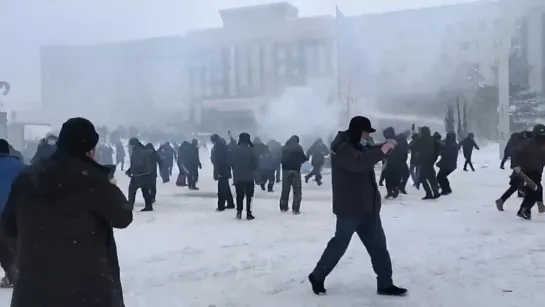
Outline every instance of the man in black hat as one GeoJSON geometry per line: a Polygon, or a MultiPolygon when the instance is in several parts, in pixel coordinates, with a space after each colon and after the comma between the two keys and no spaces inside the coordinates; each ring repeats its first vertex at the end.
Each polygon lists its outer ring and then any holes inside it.
{"type": "Polygon", "coordinates": [[[84,118],[72,118],[63,124],[57,143],[57,150],[51,157],[38,161],[22,172],[12,186],[10,195],[1,219],[2,231],[8,237],[17,240],[16,266],[18,271],[12,297],[11,306],[15,307],[34,306],[75,306],[86,307],[97,306],[98,301],[100,306],[123,307],[123,299],[120,272],[113,228],[126,228],[132,221],[132,214],[127,205],[127,200],[118,187],[111,183],[109,176],[110,169],[99,164],[93,160],[94,150],[99,138],[92,123],[84,118]]]}
{"type": "Polygon", "coordinates": [[[348,130],[340,132],[331,144],[331,152],[333,213],[337,216],[335,236],[330,240],[323,254],[309,278],[314,293],[318,295],[327,293],[324,284],[325,279],[332,271],[346,251],[354,233],[358,235],[370,255],[373,268],[377,276],[377,292],[381,295],[405,295],[408,290],[394,286],[392,279],[392,268],[390,256],[387,249],[386,240],[380,217],[381,199],[375,176],[375,165],[394,149],[396,142],[390,141],[380,145],[369,145],[370,133],[375,132],[368,118],[357,116],[352,119],[348,130]]]}

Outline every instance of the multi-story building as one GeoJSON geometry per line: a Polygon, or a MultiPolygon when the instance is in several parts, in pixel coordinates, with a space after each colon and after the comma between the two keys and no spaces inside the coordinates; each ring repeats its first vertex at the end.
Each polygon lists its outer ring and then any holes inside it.
{"type": "Polygon", "coordinates": [[[185,85],[187,84],[183,56],[183,38],[172,37],[88,46],[66,46],[46,47],[41,49],[42,103],[45,109],[51,111],[49,121],[58,123],[70,116],[86,116],[102,124],[143,124],[153,122],[154,118],[150,118],[150,114],[161,115],[155,112],[165,106],[176,106],[184,110],[189,107],[189,102],[185,103],[186,94],[185,85]]]}
{"type": "Polygon", "coordinates": [[[334,31],[334,16],[323,16],[299,18],[297,8],[285,2],[219,11],[223,21],[223,27],[189,32],[186,39],[189,50],[186,58],[189,63],[190,92],[193,100],[202,112],[198,118],[202,125],[214,130],[215,123],[218,127],[245,128],[253,126],[253,122],[272,100],[283,92],[287,87],[304,85],[312,78],[332,78],[335,60],[334,55],[335,42],[334,31]]]}

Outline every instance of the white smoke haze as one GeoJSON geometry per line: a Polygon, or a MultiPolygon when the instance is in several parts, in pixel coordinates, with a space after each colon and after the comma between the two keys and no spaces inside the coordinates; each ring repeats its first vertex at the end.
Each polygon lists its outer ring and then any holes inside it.
{"type": "MultiPolygon", "coordinates": [[[[257,0],[211,0],[193,1],[157,0],[152,4],[144,0],[82,1],[1,0],[0,17],[0,80],[10,81],[12,88],[10,95],[1,98],[8,111],[21,111],[20,120],[24,120],[23,112],[30,121],[48,121],[56,126],[68,116],[86,116],[102,126],[135,125],[148,129],[182,130],[184,134],[193,129],[187,122],[199,111],[189,91],[190,82],[183,73],[194,63],[184,57],[183,37],[188,31],[223,26],[218,10],[276,2],[257,0]],[[46,46],[83,46],[76,48],[67,48],[57,55],[57,66],[62,67],[65,82],[57,85],[64,96],[56,101],[59,111],[53,112],[42,104],[40,49],[46,46]]],[[[364,14],[395,11],[399,13],[370,15],[356,22],[358,35],[353,41],[365,65],[359,68],[365,75],[365,92],[358,97],[358,104],[350,107],[350,115],[365,115],[377,122],[377,128],[392,125],[398,130],[406,129],[412,124],[429,126],[442,132],[445,106],[454,102],[453,96],[459,95],[472,104],[471,113],[495,113],[491,108],[484,110],[475,107],[475,89],[468,90],[467,79],[463,75],[474,61],[479,63],[484,85],[497,85],[497,74],[494,70],[498,51],[490,36],[483,35],[482,27],[489,29],[492,36],[496,21],[514,20],[527,1],[504,1],[494,10],[477,9],[462,14],[455,7],[447,8],[440,15],[434,10],[407,12],[402,10],[431,6],[437,6],[478,1],[424,0],[358,1],[354,0],[299,0],[290,2],[299,8],[301,17],[324,15],[334,16],[336,4],[348,18],[364,14]],[[468,47],[479,50],[463,61],[454,60],[467,43],[468,47]],[[439,95],[440,91],[450,91],[449,97],[439,95]],[[442,31],[437,24],[448,25],[442,31]]],[[[347,126],[346,103],[339,100],[332,89],[336,86],[336,76],[331,75],[327,81],[314,79],[299,87],[287,87],[272,99],[266,113],[254,112],[258,126],[257,135],[282,141],[294,134],[307,138],[324,137],[347,126]]],[[[496,131],[497,122],[479,121],[472,124],[472,129],[496,131]]],[[[202,45],[225,44],[220,36],[210,35],[202,45]]],[[[261,24],[249,29],[240,29],[240,33],[248,35],[259,32],[261,24]]],[[[539,40],[539,31],[530,31],[527,41],[539,40]]],[[[532,68],[533,76],[544,69],[542,61],[532,68]]],[[[506,35],[502,40],[509,41],[513,37],[506,35]]],[[[484,6],[492,1],[479,1],[484,6]]]]}
{"type": "Polygon", "coordinates": [[[258,134],[268,139],[274,139],[280,142],[284,142],[293,135],[298,135],[302,140],[305,139],[320,137],[326,137],[339,128],[339,120],[342,113],[343,109],[332,97],[334,93],[333,80],[329,79],[313,79],[308,82],[306,86],[287,88],[281,96],[273,100],[267,105],[266,110],[263,114],[256,114],[258,125],[258,134]]]}

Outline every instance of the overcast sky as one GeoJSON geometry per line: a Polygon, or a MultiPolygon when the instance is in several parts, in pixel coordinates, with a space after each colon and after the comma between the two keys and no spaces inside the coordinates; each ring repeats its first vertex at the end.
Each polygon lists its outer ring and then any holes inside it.
{"type": "MultiPolygon", "coordinates": [[[[23,104],[39,102],[39,62],[38,51],[40,45],[63,44],[76,44],[182,34],[190,29],[221,25],[218,9],[275,2],[268,0],[130,0],[0,0],[0,80],[9,80],[12,84],[13,90],[8,100],[23,104]]],[[[287,1],[296,5],[300,10],[301,15],[334,14],[336,4],[347,16],[367,13],[473,1],[471,0],[293,0],[287,1]]]]}

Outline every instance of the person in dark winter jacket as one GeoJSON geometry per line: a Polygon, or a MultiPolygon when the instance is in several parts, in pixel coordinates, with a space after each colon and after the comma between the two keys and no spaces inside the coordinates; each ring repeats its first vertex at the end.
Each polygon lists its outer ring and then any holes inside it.
{"type": "Polygon", "coordinates": [[[406,182],[405,177],[408,177],[409,170],[407,166],[408,152],[408,143],[404,134],[396,135],[394,128],[388,127],[382,132],[386,140],[394,140],[397,144],[396,148],[387,156],[386,166],[383,171],[386,182],[387,192],[386,198],[397,198],[400,192],[406,194],[405,188],[406,182]]]}
{"type": "Polygon", "coordinates": [[[211,141],[214,145],[211,151],[211,161],[214,168],[214,178],[217,182],[218,196],[218,206],[217,211],[221,212],[227,209],[234,209],[235,207],[229,183],[229,179],[231,178],[231,161],[229,155],[229,151],[225,140],[220,137],[216,134],[211,136],[211,141]]]}
{"type": "Polygon", "coordinates": [[[45,306],[66,307],[124,307],[119,265],[113,228],[126,228],[132,221],[132,213],[122,192],[108,179],[109,169],[95,162],[92,157],[99,137],[90,121],[82,118],[72,118],[63,124],[57,144],[58,149],[50,158],[41,160],[23,171],[15,181],[1,219],[2,231],[17,242],[16,264],[18,272],[12,296],[11,307],[45,306]]]}
{"type": "Polygon", "coordinates": [[[463,171],[467,171],[467,166],[468,166],[473,170],[471,171],[475,171],[474,167],[472,163],[472,157],[473,149],[475,149],[480,150],[474,139],[474,135],[473,133],[469,133],[467,137],[461,142],[461,146],[465,160],[463,171]]]}
{"type": "Polygon", "coordinates": [[[172,172],[174,161],[176,155],[174,150],[169,142],[165,142],[159,147],[157,151],[160,157],[162,162],[162,166],[160,170],[160,175],[164,183],[169,183],[172,172]]]}
{"type": "Polygon", "coordinates": [[[125,158],[125,150],[121,140],[117,140],[115,143],[115,145],[116,151],[115,149],[116,155],[116,166],[120,164],[121,164],[121,168],[122,172],[124,170],[125,158]]]}
{"type": "MultiPolygon", "coordinates": [[[[263,162],[270,162],[271,158],[270,156],[266,157],[269,154],[270,150],[267,145],[263,143],[259,137],[255,137],[253,141],[254,146],[254,150],[259,160],[259,164],[261,165],[261,161],[263,158],[267,160],[263,162]]],[[[260,173],[260,169],[258,167],[258,172],[256,172],[255,177],[256,177],[255,182],[258,185],[265,185],[267,180],[270,176],[267,176],[270,174],[264,174],[260,173]],[[265,182],[262,181],[265,180],[265,182]]]]}
{"type": "Polygon", "coordinates": [[[426,195],[423,199],[425,200],[430,199],[435,199],[440,197],[437,180],[436,173],[434,166],[440,153],[440,143],[437,138],[432,136],[429,127],[425,126],[420,128],[420,136],[416,141],[415,148],[417,153],[420,166],[420,182],[426,191],[426,195]]]}
{"type": "Polygon", "coordinates": [[[377,276],[377,292],[382,295],[405,295],[408,290],[394,286],[392,278],[392,266],[380,217],[381,199],[376,180],[374,167],[395,146],[389,141],[382,145],[369,145],[367,139],[370,133],[375,132],[368,118],[358,116],[351,120],[348,130],[340,132],[331,145],[331,157],[333,212],[337,217],[335,236],[330,240],[315,268],[309,276],[313,291],[317,295],[326,293],[324,282],[346,251],[354,233],[357,233],[369,253],[374,270],[377,276]]]}
{"type": "Polygon", "coordinates": [[[151,193],[153,183],[152,156],[149,150],[144,147],[137,138],[132,138],[129,140],[130,162],[130,166],[126,173],[130,178],[128,190],[128,202],[132,208],[134,208],[135,198],[137,190],[140,189],[145,202],[145,207],[140,211],[153,211],[153,199],[151,193]]]}
{"type": "Polygon", "coordinates": [[[321,138],[319,138],[310,147],[307,152],[307,157],[309,157],[311,161],[312,167],[313,167],[311,172],[305,176],[305,184],[314,176],[316,181],[318,185],[322,185],[322,177],[321,170],[325,162],[325,157],[329,154],[329,150],[323,142],[321,138]]]}
{"type": "Polygon", "coordinates": [[[282,144],[275,140],[270,140],[267,144],[268,147],[270,151],[270,153],[275,162],[276,167],[275,170],[275,182],[280,184],[281,180],[281,160],[282,148],[282,144]]]}
{"type": "Polygon", "coordinates": [[[513,163],[521,169],[519,170],[523,173],[538,186],[537,190],[534,190],[528,187],[524,187],[524,197],[517,215],[522,218],[527,220],[531,219],[531,210],[536,203],[536,202],[540,202],[539,210],[541,213],[545,212],[545,208],[542,203],[543,197],[543,188],[541,183],[543,170],[545,165],[545,125],[538,124],[534,128],[532,132],[531,138],[524,141],[516,148],[514,150],[511,158],[513,163]]]}
{"type": "Polygon", "coordinates": [[[441,158],[437,164],[439,171],[437,175],[437,180],[441,190],[441,195],[448,195],[452,193],[452,191],[448,177],[457,167],[457,163],[458,157],[459,146],[456,141],[456,134],[453,132],[448,132],[446,136],[445,142],[441,149],[440,154],[441,158]]]}
{"type": "Polygon", "coordinates": [[[243,203],[246,199],[246,216],[247,220],[253,220],[254,218],[251,208],[251,204],[254,193],[254,178],[258,165],[258,159],[251,141],[249,133],[241,133],[239,139],[237,147],[232,149],[232,160],[233,180],[235,184],[236,196],[237,219],[241,219],[244,206],[243,203]]]}
{"type": "Polygon", "coordinates": [[[157,169],[161,169],[163,166],[162,161],[159,155],[155,149],[153,144],[151,143],[147,143],[145,147],[149,152],[150,156],[151,170],[151,178],[152,180],[150,186],[150,192],[151,200],[152,204],[156,202],[157,186],[157,178],[158,174],[157,169]]]}
{"type": "Polygon", "coordinates": [[[188,171],[188,183],[189,189],[194,190],[199,190],[196,185],[198,181],[199,175],[199,169],[202,169],[202,166],[200,160],[198,141],[195,139],[193,139],[191,144],[188,144],[186,153],[186,157],[184,158],[185,166],[188,171]]]}
{"type": "MultiPolygon", "coordinates": [[[[521,132],[513,133],[508,141],[504,150],[504,152],[502,160],[500,166],[501,169],[504,169],[505,162],[512,157],[515,148],[516,148],[530,135],[527,131],[523,131],[521,132]]],[[[513,168],[513,166],[510,167],[513,168]]]]}
{"type": "Polygon", "coordinates": [[[112,165],[113,163],[113,148],[112,148],[108,145],[104,143],[99,143],[99,144],[95,150],[95,161],[103,165],[112,165]]]}
{"type": "Polygon", "coordinates": [[[302,199],[301,165],[308,160],[303,149],[299,143],[299,136],[294,135],[286,142],[282,149],[281,163],[282,165],[282,187],[280,201],[280,208],[281,212],[288,212],[288,206],[290,191],[293,187],[293,195],[292,210],[293,214],[300,214],[300,207],[302,199]]]}
{"type": "Polygon", "coordinates": [[[177,163],[179,170],[179,174],[176,183],[177,186],[183,186],[183,187],[187,186],[187,177],[189,176],[189,172],[186,167],[186,158],[189,154],[189,151],[190,143],[184,140],[178,149],[177,162],[177,163]]]}
{"type": "Polygon", "coordinates": [[[411,140],[409,144],[409,150],[411,154],[410,157],[410,164],[409,171],[415,188],[419,189],[420,184],[419,179],[420,174],[419,169],[419,163],[417,146],[418,142],[419,134],[417,133],[413,133],[411,140]]]}
{"type": "Polygon", "coordinates": [[[47,159],[48,158],[55,152],[57,148],[56,147],[57,137],[52,135],[50,135],[45,138],[41,140],[37,148],[37,150],[35,154],[31,160],[31,164],[33,164],[43,159],[47,159]]]}
{"type": "MultiPolygon", "coordinates": [[[[12,184],[25,167],[22,161],[18,157],[11,155],[11,147],[6,140],[0,138],[0,213],[2,213],[8,199],[11,189],[12,184]]],[[[15,268],[14,246],[7,240],[0,240],[0,264],[5,272],[5,276],[0,283],[0,287],[5,288],[12,287],[13,285],[15,268]]]]}

